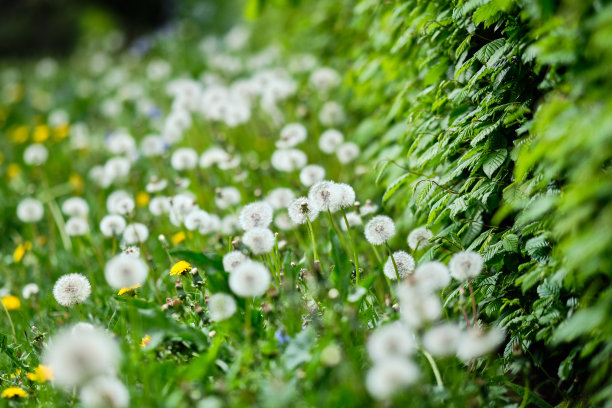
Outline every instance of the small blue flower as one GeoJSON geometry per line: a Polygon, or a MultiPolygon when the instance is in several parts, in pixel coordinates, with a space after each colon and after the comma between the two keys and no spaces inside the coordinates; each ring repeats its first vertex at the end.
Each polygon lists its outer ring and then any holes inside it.
{"type": "Polygon", "coordinates": [[[280,328],[275,331],[275,337],[278,343],[280,344],[284,344],[288,343],[291,339],[283,328],[280,328]]]}

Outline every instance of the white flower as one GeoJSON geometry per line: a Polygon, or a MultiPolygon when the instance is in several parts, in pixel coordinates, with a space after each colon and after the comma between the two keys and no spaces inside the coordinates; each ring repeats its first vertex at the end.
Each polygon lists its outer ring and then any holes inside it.
{"type": "Polygon", "coordinates": [[[415,272],[416,281],[420,287],[427,291],[434,291],[445,288],[450,282],[451,278],[447,267],[443,264],[437,261],[429,261],[418,266],[415,272]]]}
{"type": "Polygon", "coordinates": [[[239,251],[231,251],[223,256],[223,267],[225,271],[229,273],[233,271],[237,266],[249,259],[246,255],[239,251]]]}
{"type": "Polygon", "coordinates": [[[386,242],[390,239],[395,235],[395,225],[392,219],[387,216],[381,215],[373,217],[366,225],[365,228],[365,236],[368,241],[369,242],[374,245],[381,245],[386,242]]]}
{"type": "Polygon", "coordinates": [[[269,226],[273,218],[273,209],[267,202],[263,201],[251,203],[243,207],[239,216],[239,221],[242,228],[247,231],[256,228],[265,228],[269,226]]]}
{"type": "Polygon", "coordinates": [[[367,342],[367,349],[370,359],[375,362],[400,357],[406,357],[410,355],[415,351],[416,347],[414,336],[410,328],[400,322],[395,322],[378,328],[372,333],[367,342]]]}
{"type": "Polygon", "coordinates": [[[340,163],[345,164],[349,163],[355,160],[359,156],[360,150],[358,146],[354,143],[350,142],[345,142],[338,147],[336,152],[338,159],[340,163]]]}
{"type": "Polygon", "coordinates": [[[273,209],[277,210],[282,208],[286,208],[295,198],[295,194],[291,189],[287,188],[277,188],[272,190],[271,190],[265,200],[267,202],[271,205],[273,209]]]}
{"type": "Polygon", "coordinates": [[[455,323],[443,323],[428,330],[423,337],[423,347],[434,356],[443,357],[455,354],[457,349],[458,342],[461,335],[461,329],[455,323]]]}
{"type": "Polygon", "coordinates": [[[218,208],[223,209],[227,208],[233,205],[240,203],[241,195],[238,189],[229,185],[228,187],[220,188],[216,190],[215,195],[215,202],[218,208]]]}
{"type": "Polygon", "coordinates": [[[371,396],[377,399],[387,399],[397,392],[413,384],[418,380],[419,374],[417,366],[409,360],[404,358],[395,358],[377,362],[368,372],[366,378],[366,387],[371,396]]]}
{"type": "Polygon", "coordinates": [[[242,238],[242,242],[250,249],[253,254],[258,255],[264,254],[269,252],[274,248],[275,238],[273,232],[266,228],[254,228],[245,232],[242,238]]]}
{"type": "Polygon", "coordinates": [[[325,177],[325,170],[322,166],[316,165],[308,165],[303,168],[300,173],[299,177],[301,183],[305,186],[309,187],[318,182],[322,181],[325,177]]]}
{"type": "Polygon", "coordinates": [[[79,197],[71,197],[65,201],[62,205],[61,209],[64,214],[69,216],[76,217],[86,217],[89,212],[89,206],[87,202],[83,198],[79,197]]]}
{"type": "Polygon", "coordinates": [[[116,369],[119,357],[119,349],[111,337],[100,329],[95,328],[91,330],[79,330],[75,332],[67,330],[51,338],[43,355],[43,365],[51,366],[55,383],[68,389],[85,383],[97,375],[106,374],[112,374],[116,369]]]}
{"type": "Polygon", "coordinates": [[[345,112],[342,106],[336,102],[332,101],[327,101],[323,106],[320,111],[318,116],[320,121],[322,125],[330,127],[336,126],[341,124],[345,121],[346,117],[345,112]]]}
{"type": "Polygon", "coordinates": [[[237,216],[231,214],[226,216],[221,220],[221,224],[220,228],[221,232],[225,235],[231,235],[238,231],[240,227],[239,220],[237,216]]]}
{"type": "Polygon", "coordinates": [[[280,138],[276,143],[277,148],[289,148],[293,147],[307,139],[307,131],[305,126],[299,123],[291,123],[284,126],[281,131],[280,138]]]}
{"type": "Polygon", "coordinates": [[[185,227],[189,230],[192,231],[197,229],[198,231],[202,227],[207,225],[210,219],[210,215],[206,211],[198,209],[194,209],[185,217],[184,222],[185,227]]]}
{"type": "Polygon", "coordinates": [[[329,181],[321,181],[312,186],[309,191],[308,198],[320,211],[327,211],[336,212],[340,207],[341,197],[341,193],[336,183],[329,181]]]}
{"type": "Polygon", "coordinates": [[[164,154],[167,148],[167,145],[165,141],[161,136],[157,135],[148,135],[142,139],[140,145],[140,149],[142,153],[145,157],[151,157],[160,156],[164,154]]]}
{"type": "Polygon", "coordinates": [[[353,187],[347,184],[343,183],[336,183],[336,187],[338,191],[339,204],[338,204],[340,208],[346,208],[350,207],[354,205],[356,196],[353,187]]]}
{"type": "Polygon", "coordinates": [[[210,317],[212,321],[220,321],[225,320],[229,318],[236,312],[237,308],[236,302],[233,297],[227,294],[221,293],[217,293],[212,295],[211,295],[208,301],[208,308],[210,317]]]}
{"type": "Polygon", "coordinates": [[[144,224],[140,223],[134,223],[127,225],[123,233],[123,242],[129,245],[140,243],[146,241],[149,235],[148,228],[144,224]]]}
{"type": "Polygon", "coordinates": [[[432,244],[428,241],[433,237],[433,233],[429,229],[422,227],[412,230],[408,236],[407,241],[410,248],[414,250],[418,248],[418,249],[422,249],[427,247],[432,244]]]}
{"type": "Polygon", "coordinates": [[[116,237],[120,235],[124,231],[126,224],[125,219],[121,216],[117,214],[112,214],[104,216],[100,223],[100,230],[104,236],[109,237],[116,237]]]}
{"type": "Polygon", "coordinates": [[[122,250],[122,254],[130,256],[135,258],[139,258],[140,256],[140,248],[136,246],[126,246],[124,242],[120,246],[122,250]]]}
{"type": "Polygon", "coordinates": [[[375,213],[378,209],[377,205],[371,202],[371,200],[367,200],[365,204],[361,205],[359,209],[360,216],[364,216],[375,213]]]}
{"type": "Polygon", "coordinates": [[[274,224],[281,230],[285,231],[293,229],[296,225],[292,220],[287,213],[280,213],[275,217],[274,222],[274,224]]]}
{"type": "Polygon", "coordinates": [[[81,274],[77,273],[65,274],[57,280],[53,288],[53,293],[54,297],[59,304],[63,306],[72,306],[76,304],[82,303],[91,295],[91,286],[89,280],[81,274]]]}
{"type": "Polygon", "coordinates": [[[87,408],[120,408],[129,406],[129,393],[123,382],[112,376],[99,376],[88,382],[81,390],[80,395],[81,403],[87,408]]]}
{"type": "Polygon", "coordinates": [[[17,207],[17,216],[22,222],[29,223],[39,222],[42,218],[44,213],[44,209],[42,203],[36,199],[30,198],[26,198],[19,203],[17,207]]]}
{"type": "Polygon", "coordinates": [[[218,147],[212,147],[202,153],[199,160],[199,166],[202,168],[207,168],[213,165],[213,164],[217,164],[228,161],[230,159],[230,155],[224,150],[218,147]]]}
{"type": "Polygon", "coordinates": [[[105,277],[109,285],[114,288],[119,289],[143,284],[148,274],[148,265],[141,259],[134,256],[124,254],[120,254],[108,261],[105,267],[105,277]]]}
{"type": "Polygon", "coordinates": [[[465,281],[478,275],[481,273],[483,266],[483,259],[478,253],[471,251],[462,251],[453,255],[449,263],[450,275],[457,280],[461,281],[465,281]]]}
{"type": "Polygon", "coordinates": [[[152,198],[149,203],[148,208],[152,215],[157,216],[168,213],[172,210],[172,204],[170,198],[163,196],[158,196],[152,198]]]}
{"type": "Polygon", "coordinates": [[[307,158],[306,154],[302,151],[297,149],[279,149],[274,151],[270,159],[272,167],[279,171],[288,172],[303,168],[307,162],[307,158]]]}
{"type": "Polygon", "coordinates": [[[109,213],[114,214],[118,214],[125,215],[129,213],[134,209],[135,205],[134,201],[131,195],[125,191],[121,190],[116,190],[108,196],[106,202],[106,206],[109,213]]]}
{"type": "Polygon", "coordinates": [[[111,157],[104,165],[104,170],[105,174],[111,181],[113,180],[122,179],[126,178],[129,174],[131,166],[130,160],[124,157],[111,157]]]}
{"type": "Polygon", "coordinates": [[[344,140],[343,134],[339,131],[335,129],[328,129],[321,134],[318,144],[320,149],[323,153],[330,154],[334,153],[343,142],[344,140]]]}
{"type": "MultiPolygon", "coordinates": [[[[356,212],[355,211],[351,211],[351,212],[346,213],[346,218],[348,222],[348,223],[351,228],[361,226],[362,224],[361,216],[356,212]]],[[[343,231],[347,231],[347,227],[345,222],[341,222],[341,228],[343,231]]]]}
{"type": "Polygon", "coordinates": [[[487,333],[481,328],[476,326],[469,329],[461,335],[457,348],[457,357],[466,362],[485,355],[495,350],[502,342],[505,338],[505,332],[500,327],[493,327],[487,333]]]}
{"type": "Polygon", "coordinates": [[[79,217],[71,217],[66,221],[65,226],[65,231],[68,236],[81,236],[86,234],[89,230],[89,226],[88,222],[84,219],[79,217]]]}
{"type": "Polygon", "coordinates": [[[331,68],[327,67],[320,67],[313,71],[310,76],[309,79],[310,84],[317,90],[321,92],[326,92],[340,84],[341,78],[337,71],[331,68]]]}
{"type": "Polygon", "coordinates": [[[229,277],[229,285],[231,290],[237,295],[241,297],[253,297],[260,296],[266,293],[271,281],[271,275],[267,268],[261,263],[253,261],[248,261],[242,263],[236,267],[229,277]]]}
{"type": "Polygon", "coordinates": [[[126,154],[130,153],[134,151],[136,146],[133,137],[129,134],[122,131],[111,133],[107,138],[105,142],[109,151],[113,154],[117,155],[126,154]]]}
{"type": "Polygon", "coordinates": [[[417,286],[412,286],[406,283],[403,283],[396,286],[396,295],[399,301],[400,311],[400,316],[402,320],[412,327],[417,328],[428,322],[434,321],[440,317],[442,313],[442,305],[438,295],[425,292],[417,286]]]}
{"type": "Polygon", "coordinates": [[[195,150],[191,148],[179,148],[172,154],[171,159],[171,166],[176,170],[180,171],[185,170],[189,170],[195,168],[198,163],[198,156],[195,150]]]}
{"type": "Polygon", "coordinates": [[[168,183],[169,182],[165,179],[159,179],[156,177],[152,177],[148,184],[145,186],[145,190],[149,193],[153,193],[158,192],[163,190],[167,187],[168,183]]]}
{"type": "Polygon", "coordinates": [[[48,157],[48,150],[44,145],[40,144],[31,144],[24,150],[23,159],[26,164],[30,165],[39,166],[43,164],[47,161],[48,157]]]}
{"type": "Polygon", "coordinates": [[[404,251],[397,251],[393,253],[393,260],[389,257],[384,265],[383,269],[384,273],[388,278],[392,280],[396,280],[398,274],[401,279],[405,279],[409,275],[414,272],[415,264],[414,258],[410,255],[404,251]],[[392,261],[394,260],[397,268],[397,275],[392,261]]]}
{"type": "Polygon", "coordinates": [[[292,221],[297,224],[305,224],[308,220],[312,221],[318,217],[320,211],[312,202],[311,200],[306,197],[299,197],[290,203],[288,207],[288,214],[292,221]]]}
{"type": "Polygon", "coordinates": [[[37,284],[33,283],[29,283],[24,286],[22,290],[22,294],[24,299],[28,299],[32,296],[39,293],[39,288],[37,284]]]}

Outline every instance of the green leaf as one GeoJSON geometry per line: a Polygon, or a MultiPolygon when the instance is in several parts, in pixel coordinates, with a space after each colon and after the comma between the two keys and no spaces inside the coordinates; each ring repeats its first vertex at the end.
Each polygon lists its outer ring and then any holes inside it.
{"type": "Polygon", "coordinates": [[[394,181],[392,183],[386,190],[384,194],[382,199],[383,203],[387,201],[389,199],[404,185],[409,181],[409,178],[413,175],[409,173],[406,173],[394,181]]]}
{"type": "Polygon", "coordinates": [[[492,178],[493,173],[503,164],[507,156],[507,149],[503,149],[494,152],[487,155],[483,164],[483,170],[488,177],[492,178]]]}

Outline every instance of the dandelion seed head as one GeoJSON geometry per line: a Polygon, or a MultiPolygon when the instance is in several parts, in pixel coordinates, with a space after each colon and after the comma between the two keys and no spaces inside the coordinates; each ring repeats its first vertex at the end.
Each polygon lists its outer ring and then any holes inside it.
{"type": "Polygon", "coordinates": [[[231,251],[223,256],[223,267],[226,272],[231,273],[237,266],[246,261],[250,259],[240,251],[231,251]]]}
{"type": "Polygon", "coordinates": [[[140,223],[131,223],[125,227],[123,234],[123,242],[128,245],[146,242],[149,235],[149,230],[144,224],[140,223]]]}
{"type": "Polygon", "coordinates": [[[66,221],[65,226],[65,231],[68,236],[82,236],[88,233],[89,229],[89,224],[85,219],[78,217],[71,217],[66,221]]]}
{"type": "Polygon", "coordinates": [[[348,208],[353,206],[355,202],[356,195],[354,190],[352,186],[344,183],[336,183],[336,187],[338,191],[339,203],[339,208],[348,208]]]}
{"type": "Polygon", "coordinates": [[[106,201],[106,205],[108,212],[112,214],[116,214],[125,215],[129,213],[133,210],[135,206],[135,202],[130,194],[123,190],[116,190],[108,196],[106,201]]]}
{"type": "Polygon", "coordinates": [[[400,311],[400,316],[403,321],[411,327],[418,328],[429,322],[436,320],[442,315],[442,306],[439,295],[425,292],[417,286],[407,284],[406,281],[396,286],[396,295],[399,301],[400,311]]]}
{"type": "Polygon", "coordinates": [[[102,234],[107,237],[116,237],[122,234],[125,228],[126,224],[125,219],[121,216],[117,214],[109,214],[102,218],[99,226],[102,234]]]}
{"type": "Polygon", "coordinates": [[[89,280],[81,274],[77,273],[65,274],[57,280],[53,288],[53,296],[60,305],[67,307],[82,303],[91,295],[91,286],[89,280]]]}
{"type": "Polygon", "coordinates": [[[163,196],[158,196],[152,198],[149,203],[148,208],[152,215],[156,216],[160,216],[160,215],[169,213],[172,209],[172,204],[170,198],[163,196]]]}
{"type": "Polygon", "coordinates": [[[297,149],[279,149],[274,151],[270,159],[271,166],[279,171],[286,172],[290,172],[301,169],[305,166],[307,162],[307,158],[306,154],[302,151],[297,149]]]}
{"type": "Polygon", "coordinates": [[[320,210],[313,203],[309,198],[305,197],[299,197],[290,203],[288,207],[288,214],[292,221],[297,224],[302,224],[306,223],[309,218],[311,222],[318,217],[320,210]]]}
{"type": "Polygon", "coordinates": [[[274,225],[280,229],[280,230],[287,231],[293,229],[296,225],[289,216],[288,214],[283,212],[284,213],[281,213],[277,214],[274,220],[274,225]]]}
{"type": "Polygon", "coordinates": [[[266,201],[260,201],[251,203],[243,207],[239,216],[239,221],[242,228],[246,231],[256,228],[265,228],[269,226],[273,218],[273,208],[266,201]]]}
{"type": "Polygon", "coordinates": [[[457,357],[466,362],[483,356],[492,352],[502,343],[506,336],[504,330],[498,327],[494,327],[486,331],[477,325],[462,333],[459,339],[457,347],[457,357]]]}
{"type": "Polygon", "coordinates": [[[113,157],[108,159],[104,165],[104,171],[105,175],[108,179],[112,181],[125,179],[130,174],[131,164],[129,159],[125,157],[113,157]]]}
{"type": "Polygon", "coordinates": [[[17,216],[22,222],[27,223],[34,223],[39,221],[43,218],[44,210],[42,203],[36,199],[30,198],[26,198],[19,203],[17,207],[17,216]]]}
{"type": "Polygon", "coordinates": [[[351,142],[342,143],[337,149],[336,152],[339,162],[343,164],[347,164],[353,162],[358,157],[360,153],[360,149],[355,143],[351,142]]]}
{"type": "Polygon", "coordinates": [[[319,112],[318,116],[320,123],[324,126],[328,127],[332,127],[340,125],[345,122],[346,118],[346,114],[343,107],[338,103],[334,101],[329,101],[324,104],[319,112]]]}
{"type": "Polygon", "coordinates": [[[198,230],[203,226],[207,225],[210,219],[210,215],[206,211],[199,209],[194,209],[185,217],[184,222],[185,228],[191,231],[198,230]]]}
{"type": "Polygon", "coordinates": [[[71,197],[65,201],[62,205],[61,209],[64,214],[68,216],[75,217],[86,217],[89,212],[89,206],[87,202],[83,198],[79,197],[71,197]]]}
{"type": "Polygon", "coordinates": [[[174,169],[178,171],[189,170],[194,169],[198,163],[198,155],[194,149],[190,148],[179,148],[172,153],[171,160],[171,165],[174,169]]]}
{"type": "Polygon", "coordinates": [[[23,160],[27,165],[36,166],[41,166],[47,161],[48,157],[48,150],[44,145],[40,144],[30,144],[24,151],[23,156],[23,160]]]}
{"type": "Polygon", "coordinates": [[[169,182],[165,179],[159,179],[156,177],[152,177],[145,187],[145,190],[149,193],[154,193],[159,192],[163,190],[167,187],[168,183],[169,182]]]}
{"type": "Polygon", "coordinates": [[[244,297],[256,297],[265,294],[269,287],[271,280],[271,275],[267,268],[261,263],[253,261],[246,261],[237,266],[229,276],[229,284],[230,288],[237,296],[244,297]]]}
{"type": "Polygon", "coordinates": [[[433,327],[426,332],[423,337],[423,347],[433,355],[439,357],[445,357],[455,354],[457,350],[458,341],[462,333],[460,328],[455,323],[443,323],[433,327]]]}
{"type": "Polygon", "coordinates": [[[331,68],[327,67],[320,67],[313,71],[310,76],[309,81],[313,88],[321,92],[326,92],[339,85],[341,81],[341,78],[337,71],[331,68]]]}
{"type": "Polygon", "coordinates": [[[274,248],[275,238],[273,232],[266,228],[253,228],[245,232],[242,237],[242,242],[250,249],[253,254],[258,255],[264,254],[269,252],[274,248]]]}
{"type": "Polygon", "coordinates": [[[385,263],[383,269],[384,274],[391,280],[396,280],[399,274],[400,279],[404,279],[414,272],[415,266],[415,261],[413,257],[404,251],[397,251],[393,253],[393,261],[390,256],[385,263]],[[393,264],[394,259],[397,267],[397,275],[395,269],[393,264]]]}
{"type": "Polygon", "coordinates": [[[80,391],[80,399],[82,404],[87,408],[121,408],[129,406],[129,392],[125,385],[119,380],[113,376],[106,375],[99,376],[88,382],[80,391]]]}
{"type": "Polygon", "coordinates": [[[312,186],[309,191],[308,197],[315,207],[322,211],[327,211],[336,212],[340,207],[340,202],[341,198],[340,191],[336,184],[331,181],[320,181],[312,186]]]}
{"type": "Polygon", "coordinates": [[[156,135],[148,135],[143,138],[140,144],[140,150],[145,157],[155,157],[163,155],[167,149],[167,144],[163,137],[156,135]]]}
{"type": "Polygon", "coordinates": [[[237,309],[236,302],[232,296],[227,294],[221,293],[218,293],[211,295],[208,301],[208,308],[210,317],[212,321],[220,321],[225,320],[233,316],[237,309]]]}
{"type": "Polygon", "coordinates": [[[241,199],[241,195],[238,189],[229,185],[228,187],[218,188],[215,193],[215,203],[219,209],[225,209],[232,206],[240,203],[241,199]]]}
{"type": "Polygon", "coordinates": [[[313,185],[325,179],[325,170],[322,166],[316,165],[308,165],[301,169],[299,177],[300,181],[303,185],[308,187],[313,185]]]}
{"type": "Polygon", "coordinates": [[[28,299],[33,296],[39,293],[39,288],[37,284],[35,283],[28,283],[23,287],[22,291],[22,295],[24,299],[28,299]]]}
{"type": "Polygon", "coordinates": [[[285,208],[295,199],[295,195],[292,189],[286,188],[277,188],[270,191],[267,196],[265,200],[267,202],[276,210],[280,209],[285,208]]]}
{"type": "Polygon", "coordinates": [[[419,379],[419,371],[416,365],[411,361],[405,358],[394,358],[383,361],[377,362],[368,372],[366,376],[366,388],[372,397],[381,400],[387,399],[391,397],[396,393],[413,384],[419,379]]]}
{"type": "Polygon", "coordinates": [[[220,230],[222,234],[227,235],[232,235],[240,229],[240,225],[238,217],[232,214],[224,216],[221,222],[220,230]]]}
{"type": "Polygon", "coordinates": [[[299,123],[291,123],[284,126],[281,131],[279,140],[275,143],[278,148],[289,148],[293,147],[306,140],[307,136],[307,131],[305,126],[299,123]]]}
{"type": "Polygon", "coordinates": [[[437,261],[429,261],[418,266],[415,272],[415,275],[418,285],[426,291],[436,291],[445,288],[450,283],[451,279],[448,269],[445,265],[437,261]]]}
{"type": "Polygon", "coordinates": [[[335,153],[339,146],[344,142],[344,138],[343,134],[339,131],[335,129],[328,129],[322,133],[320,137],[318,142],[319,148],[323,153],[330,154],[335,153]]]}
{"type": "Polygon", "coordinates": [[[370,359],[375,362],[400,357],[406,357],[414,353],[416,346],[412,329],[401,322],[395,322],[380,327],[375,330],[369,338],[367,342],[367,349],[370,359]]]}
{"type": "Polygon", "coordinates": [[[366,225],[364,232],[367,240],[373,245],[382,245],[394,236],[396,231],[394,222],[390,217],[382,215],[373,217],[366,225]]]}
{"type": "Polygon", "coordinates": [[[408,236],[407,241],[410,248],[414,250],[418,248],[418,249],[422,249],[427,247],[431,245],[430,240],[433,236],[433,232],[424,227],[413,229],[408,236]]]}
{"type": "Polygon", "coordinates": [[[449,269],[452,277],[459,281],[465,281],[478,275],[482,272],[483,266],[483,260],[479,253],[471,251],[462,251],[453,255],[449,263],[449,269]]]}
{"type": "Polygon", "coordinates": [[[148,274],[148,265],[140,258],[124,254],[120,254],[108,261],[105,267],[105,276],[106,280],[110,286],[116,289],[119,289],[143,284],[148,274]]]}

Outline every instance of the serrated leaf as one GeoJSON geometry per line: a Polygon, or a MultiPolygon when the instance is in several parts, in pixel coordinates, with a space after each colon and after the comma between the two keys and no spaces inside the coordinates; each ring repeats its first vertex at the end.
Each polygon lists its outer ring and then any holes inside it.
{"type": "Polygon", "coordinates": [[[487,155],[483,164],[483,170],[488,177],[491,178],[493,174],[504,162],[507,156],[507,149],[503,149],[495,152],[490,153],[487,155]]]}
{"type": "Polygon", "coordinates": [[[508,234],[503,238],[502,243],[507,252],[518,252],[518,247],[519,239],[517,235],[513,234],[508,234]]]}
{"type": "Polygon", "coordinates": [[[383,203],[387,201],[389,199],[404,185],[409,181],[409,178],[413,175],[409,173],[406,173],[395,180],[386,190],[384,194],[382,199],[383,203]]]}

